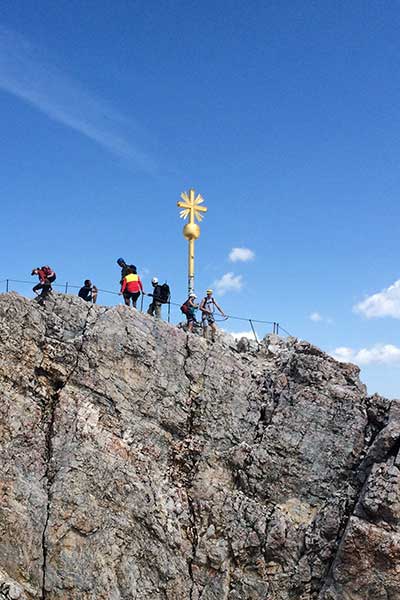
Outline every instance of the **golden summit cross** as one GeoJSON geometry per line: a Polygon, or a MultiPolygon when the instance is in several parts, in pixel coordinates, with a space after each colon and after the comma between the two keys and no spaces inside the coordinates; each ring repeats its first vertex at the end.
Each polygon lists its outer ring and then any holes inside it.
{"type": "Polygon", "coordinates": [[[185,191],[181,195],[182,201],[177,202],[178,207],[184,209],[180,211],[180,218],[187,218],[190,214],[189,223],[194,223],[196,218],[200,223],[204,217],[201,213],[207,212],[207,207],[203,206],[200,206],[204,201],[203,197],[199,194],[195,197],[195,191],[192,189],[189,190],[189,196],[185,191]]]}
{"type": "Polygon", "coordinates": [[[182,209],[179,216],[183,219],[189,218],[183,229],[183,235],[188,241],[188,294],[194,291],[194,241],[200,237],[200,227],[195,221],[201,222],[203,218],[203,213],[207,212],[207,207],[201,205],[204,201],[203,197],[199,194],[196,195],[194,189],[190,189],[188,193],[184,192],[181,195],[182,201],[177,201],[177,206],[182,209]]]}

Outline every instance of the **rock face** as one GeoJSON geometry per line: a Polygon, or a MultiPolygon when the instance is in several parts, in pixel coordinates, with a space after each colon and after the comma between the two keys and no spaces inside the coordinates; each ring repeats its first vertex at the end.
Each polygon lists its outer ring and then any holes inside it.
{"type": "Polygon", "coordinates": [[[306,342],[269,335],[257,351],[237,352],[222,339],[214,344],[128,308],[91,306],[76,298],[56,294],[44,307],[15,294],[0,295],[0,599],[41,600],[400,600],[400,402],[367,396],[354,365],[340,364],[306,342]]]}

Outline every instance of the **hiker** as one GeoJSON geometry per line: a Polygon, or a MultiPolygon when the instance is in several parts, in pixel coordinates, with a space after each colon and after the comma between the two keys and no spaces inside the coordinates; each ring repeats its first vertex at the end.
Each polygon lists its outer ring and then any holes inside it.
{"type": "Polygon", "coordinates": [[[128,273],[128,269],[131,269],[132,274],[137,274],[137,270],[135,265],[128,265],[123,258],[119,258],[117,259],[117,263],[121,268],[121,275],[120,284],[122,285],[123,280],[124,278],[128,273]]]}
{"type": "Polygon", "coordinates": [[[217,328],[215,322],[214,313],[215,307],[224,318],[226,315],[218,304],[213,297],[213,289],[207,289],[206,296],[202,300],[199,307],[202,313],[202,317],[203,337],[207,339],[207,330],[209,325],[211,329],[211,338],[214,343],[215,341],[217,328]]]}
{"type": "Polygon", "coordinates": [[[33,292],[37,295],[39,295],[39,290],[41,290],[40,298],[44,299],[53,290],[51,285],[56,279],[56,273],[48,266],[43,266],[39,268],[32,269],[31,276],[36,275],[39,277],[39,283],[33,287],[33,292]]]}
{"type": "Polygon", "coordinates": [[[133,308],[136,308],[136,304],[141,292],[145,295],[140,277],[131,267],[127,266],[127,271],[122,281],[121,290],[119,295],[123,295],[126,306],[130,306],[130,300],[132,300],[132,304],[133,308]]]}
{"type": "Polygon", "coordinates": [[[157,277],[153,277],[151,282],[153,287],[153,293],[146,294],[152,297],[153,299],[148,308],[148,314],[157,318],[161,318],[161,312],[162,304],[168,303],[170,299],[170,289],[167,283],[160,285],[157,277]]]}
{"type": "Polygon", "coordinates": [[[197,322],[195,311],[198,309],[198,305],[196,305],[195,301],[197,297],[195,293],[191,292],[188,297],[188,298],[185,302],[181,307],[181,312],[186,315],[187,323],[187,332],[193,332],[193,327],[197,322]]]}
{"type": "Polygon", "coordinates": [[[84,301],[93,303],[94,304],[96,303],[98,291],[97,286],[93,285],[91,281],[87,279],[87,280],[84,281],[84,286],[80,288],[79,293],[78,291],[78,296],[84,300],[84,301]]]}

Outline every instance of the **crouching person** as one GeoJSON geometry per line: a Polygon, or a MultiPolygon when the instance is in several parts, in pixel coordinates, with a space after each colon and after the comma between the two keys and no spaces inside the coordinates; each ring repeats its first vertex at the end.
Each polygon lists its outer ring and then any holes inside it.
{"type": "Polygon", "coordinates": [[[91,280],[85,280],[84,282],[84,286],[79,289],[78,295],[79,297],[88,302],[95,304],[97,299],[98,290],[96,286],[92,284],[91,280]]]}

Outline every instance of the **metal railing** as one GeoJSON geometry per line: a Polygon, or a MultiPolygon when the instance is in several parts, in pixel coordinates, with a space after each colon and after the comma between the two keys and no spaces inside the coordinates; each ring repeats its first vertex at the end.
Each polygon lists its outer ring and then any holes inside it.
{"type": "MultiPolygon", "coordinates": [[[[229,319],[248,323],[256,342],[259,343],[259,341],[255,326],[259,329],[267,326],[272,329],[271,333],[279,335],[283,332],[286,336],[292,336],[278,321],[271,321],[233,315],[226,315],[226,318],[218,318],[214,319],[218,322],[222,322],[229,319]]],[[[4,291],[7,292],[18,290],[11,290],[12,284],[28,285],[32,286],[32,281],[21,280],[15,279],[7,278],[0,281],[0,285],[4,283],[4,291]]],[[[52,287],[60,289],[65,294],[70,293],[70,290],[79,290],[83,286],[72,284],[68,281],[64,283],[52,283],[52,287]]],[[[182,315],[180,311],[181,304],[173,302],[171,299],[167,304],[167,320],[169,324],[171,321],[171,307],[177,308],[178,315],[182,320],[182,315]]],[[[97,288],[99,293],[120,297],[119,293],[114,291],[101,288],[97,288]]],[[[140,303],[140,311],[143,312],[144,296],[142,293],[140,303]]]]}

